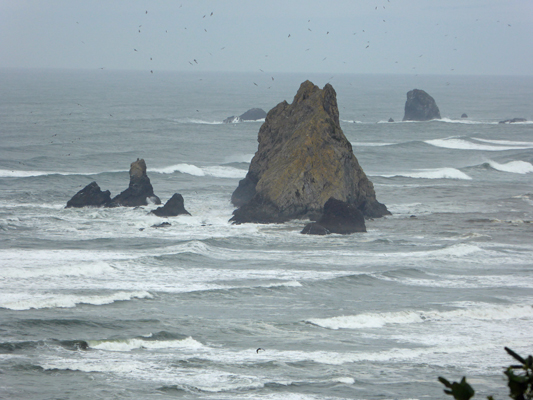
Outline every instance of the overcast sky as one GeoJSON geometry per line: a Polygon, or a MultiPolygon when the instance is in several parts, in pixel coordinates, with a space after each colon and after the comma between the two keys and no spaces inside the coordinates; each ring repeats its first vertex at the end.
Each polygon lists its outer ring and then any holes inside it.
{"type": "Polygon", "coordinates": [[[533,0],[247,0],[0,0],[0,68],[61,68],[202,71],[246,71],[352,73],[463,74],[533,75],[533,0]]]}

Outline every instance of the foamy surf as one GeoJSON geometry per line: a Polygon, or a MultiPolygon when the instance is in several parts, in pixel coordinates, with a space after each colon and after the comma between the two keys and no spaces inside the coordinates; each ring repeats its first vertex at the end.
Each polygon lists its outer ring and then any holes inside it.
{"type": "Polygon", "coordinates": [[[503,164],[498,163],[494,161],[489,160],[488,163],[491,167],[497,170],[504,172],[520,174],[525,174],[533,172],[533,166],[531,163],[523,161],[513,161],[503,164]]]}
{"type": "Polygon", "coordinates": [[[380,176],[388,178],[397,177],[403,177],[419,179],[446,179],[469,180],[473,179],[468,175],[457,169],[446,167],[448,168],[427,169],[410,172],[401,172],[396,174],[390,175],[382,175],[380,176]]]}
{"type": "Polygon", "coordinates": [[[442,139],[436,139],[423,141],[426,143],[433,146],[438,147],[451,149],[464,150],[491,151],[521,150],[533,148],[533,144],[529,145],[496,145],[476,143],[471,142],[463,139],[455,138],[446,138],[442,139]]]}
{"type": "Polygon", "coordinates": [[[136,338],[130,339],[101,340],[99,341],[93,340],[87,342],[91,348],[100,350],[121,352],[134,350],[135,349],[146,349],[150,350],[169,349],[198,350],[205,346],[191,337],[190,337],[179,340],[148,340],[136,338]]]}
{"type": "Polygon", "coordinates": [[[220,178],[241,179],[245,177],[247,172],[246,170],[225,166],[214,166],[200,167],[190,164],[183,163],[161,168],[151,168],[150,172],[165,174],[172,174],[177,172],[200,177],[209,176],[220,178]]]}
{"type": "Polygon", "coordinates": [[[151,294],[145,291],[137,291],[131,292],[121,291],[106,295],[94,295],[90,296],[82,295],[75,295],[55,294],[51,293],[45,294],[17,293],[19,294],[4,294],[0,300],[0,308],[4,308],[14,310],[22,310],[52,308],[73,308],[80,304],[97,305],[104,305],[113,303],[117,301],[128,301],[134,299],[141,299],[154,298],[151,294]]]}
{"type": "Polygon", "coordinates": [[[336,330],[341,329],[356,329],[379,328],[389,325],[395,324],[400,325],[429,322],[434,321],[450,321],[460,319],[499,320],[504,320],[526,318],[533,318],[533,307],[529,305],[522,306],[518,305],[509,306],[491,305],[487,305],[489,304],[470,308],[462,308],[451,311],[437,311],[433,310],[425,311],[410,311],[375,313],[365,313],[357,315],[345,316],[340,316],[329,318],[320,318],[308,319],[307,322],[324,328],[336,330]]]}

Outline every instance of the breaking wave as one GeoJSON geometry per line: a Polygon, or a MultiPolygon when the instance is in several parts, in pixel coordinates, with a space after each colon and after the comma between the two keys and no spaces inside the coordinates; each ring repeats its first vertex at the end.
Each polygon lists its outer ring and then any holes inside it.
{"type": "Polygon", "coordinates": [[[433,146],[438,147],[451,149],[464,150],[492,151],[520,150],[533,148],[533,143],[525,144],[526,142],[510,142],[505,145],[503,143],[499,144],[491,144],[475,143],[462,139],[451,137],[450,138],[427,140],[423,142],[433,146]],[[515,144],[517,143],[524,143],[522,144],[515,144]]]}
{"type": "Polygon", "coordinates": [[[241,179],[245,177],[247,172],[246,170],[236,168],[227,166],[218,166],[200,167],[190,164],[183,163],[161,168],[154,168],[149,171],[164,174],[170,174],[178,172],[195,176],[211,176],[221,178],[237,178],[241,179]]]}
{"type": "Polygon", "coordinates": [[[521,174],[533,173],[533,164],[523,161],[513,161],[503,164],[498,163],[494,161],[489,160],[488,165],[493,168],[500,171],[505,172],[521,174]]]}
{"type": "Polygon", "coordinates": [[[436,169],[427,169],[410,172],[406,172],[389,175],[382,175],[380,176],[389,178],[393,177],[404,177],[422,179],[450,179],[467,180],[471,180],[472,178],[466,174],[459,170],[454,168],[440,168],[436,169]]]}

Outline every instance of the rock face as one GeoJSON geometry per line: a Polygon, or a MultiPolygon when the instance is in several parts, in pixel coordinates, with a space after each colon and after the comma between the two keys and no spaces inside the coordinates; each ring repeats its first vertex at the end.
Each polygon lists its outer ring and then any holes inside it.
{"type": "Polygon", "coordinates": [[[357,232],[366,232],[365,220],[363,214],[354,206],[345,202],[332,198],[331,198],[324,204],[324,212],[318,221],[307,225],[302,231],[301,233],[306,234],[321,235],[333,233],[344,234],[349,234],[357,232]]]}
{"type": "Polygon", "coordinates": [[[96,182],[92,182],[73,196],[67,203],[66,208],[76,207],[77,208],[90,206],[95,207],[102,207],[106,205],[111,202],[110,190],[102,191],[96,182]]]}
{"type": "Polygon", "coordinates": [[[175,216],[183,214],[191,215],[184,207],[184,200],[181,194],[175,193],[167,202],[163,207],[159,207],[155,210],[152,211],[152,213],[158,216],[163,217],[175,216]]]}
{"type": "Polygon", "coordinates": [[[504,121],[499,121],[499,124],[507,124],[521,122],[527,122],[527,119],[523,118],[512,118],[514,119],[502,120],[504,121]]]}
{"type": "Polygon", "coordinates": [[[266,118],[267,113],[263,110],[259,108],[252,108],[247,111],[241,115],[237,117],[238,116],[232,116],[227,118],[222,122],[227,123],[238,123],[244,121],[254,121],[266,118]]]}
{"type": "Polygon", "coordinates": [[[407,92],[407,99],[405,105],[405,111],[403,121],[426,121],[434,119],[441,119],[440,111],[439,110],[434,99],[423,90],[415,89],[407,92]]]}
{"type": "Polygon", "coordinates": [[[231,221],[238,223],[254,222],[261,223],[275,223],[300,218],[309,218],[314,219],[321,216],[325,202],[331,197],[344,201],[358,209],[367,217],[379,217],[390,214],[384,205],[377,201],[373,186],[363,171],[353,153],[351,144],[341,131],[335,90],[328,83],[322,90],[309,81],[302,83],[292,103],[282,102],[270,111],[258,134],[258,150],[253,158],[248,172],[232,195],[232,203],[238,207],[231,221]]]}
{"type": "Polygon", "coordinates": [[[133,162],[130,167],[130,181],[128,189],[127,189],[112,199],[110,205],[111,207],[118,206],[128,206],[133,207],[147,205],[148,203],[148,199],[155,204],[161,204],[160,199],[154,194],[152,186],[146,172],[146,165],[144,159],[137,159],[137,161],[133,162]]]}

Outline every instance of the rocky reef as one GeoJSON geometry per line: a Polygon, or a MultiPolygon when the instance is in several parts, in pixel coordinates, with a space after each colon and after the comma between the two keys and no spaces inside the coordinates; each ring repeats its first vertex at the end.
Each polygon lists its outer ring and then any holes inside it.
{"type": "Polygon", "coordinates": [[[133,207],[147,205],[149,200],[150,201],[155,204],[161,204],[161,200],[155,195],[151,184],[146,172],[146,164],[144,159],[139,159],[131,164],[129,173],[130,175],[130,180],[129,187],[121,193],[113,198],[108,206],[126,206],[133,207]]]}
{"type": "Polygon", "coordinates": [[[222,122],[227,123],[236,123],[244,121],[255,121],[266,118],[267,113],[263,110],[259,108],[252,108],[247,111],[239,116],[231,116],[227,118],[222,122]]]}
{"type": "Polygon", "coordinates": [[[522,122],[527,122],[527,119],[523,118],[513,118],[511,119],[510,119],[499,121],[499,124],[508,124],[522,122]]]}
{"type": "Polygon", "coordinates": [[[353,153],[351,145],[340,127],[336,93],[330,83],[321,89],[309,81],[305,81],[301,85],[291,105],[284,101],[280,103],[269,112],[258,134],[258,150],[252,160],[247,174],[232,195],[232,203],[238,207],[230,221],[237,223],[255,222],[260,223],[273,223],[302,218],[318,219],[322,214],[327,200],[333,198],[345,202],[359,210],[366,217],[379,217],[390,214],[385,206],[377,201],[372,182],[366,176],[353,153]]]}
{"type": "Polygon", "coordinates": [[[184,200],[181,194],[175,193],[165,204],[165,205],[156,209],[151,212],[157,216],[164,217],[175,216],[184,214],[191,215],[184,207],[184,200]]]}
{"type": "Polygon", "coordinates": [[[422,90],[414,89],[407,93],[407,99],[405,105],[405,111],[403,121],[426,121],[434,119],[441,119],[440,111],[434,99],[429,94],[422,90]]]}
{"type": "Polygon", "coordinates": [[[313,222],[307,225],[301,232],[302,234],[323,235],[334,233],[341,234],[349,234],[357,232],[366,232],[365,218],[359,209],[348,203],[332,198],[325,202],[323,214],[317,222],[313,222]]]}
{"type": "Polygon", "coordinates": [[[102,191],[97,183],[93,181],[73,196],[67,203],[66,208],[70,208],[75,207],[75,208],[88,207],[101,207],[105,206],[111,202],[110,190],[102,191]]]}

